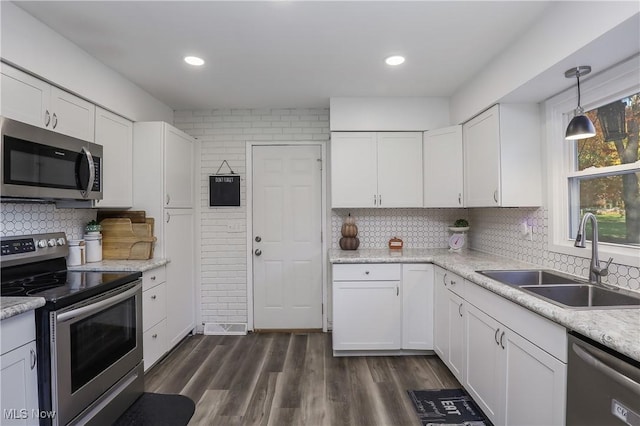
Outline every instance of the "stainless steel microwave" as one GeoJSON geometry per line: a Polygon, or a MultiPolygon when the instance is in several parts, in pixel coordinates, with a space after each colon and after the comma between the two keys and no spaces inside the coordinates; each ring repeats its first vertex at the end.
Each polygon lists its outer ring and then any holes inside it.
{"type": "Polygon", "coordinates": [[[0,136],[1,140],[0,155],[0,175],[1,179],[0,194],[4,198],[59,200],[97,200],[102,199],[103,146],[0,116],[0,136]]]}

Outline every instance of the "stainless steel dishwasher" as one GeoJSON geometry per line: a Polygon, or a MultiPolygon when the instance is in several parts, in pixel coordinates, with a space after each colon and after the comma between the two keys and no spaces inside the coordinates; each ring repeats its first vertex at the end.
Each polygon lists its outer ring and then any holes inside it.
{"type": "Polygon", "coordinates": [[[623,425],[640,426],[640,362],[634,360],[619,354],[593,341],[573,332],[569,332],[568,340],[569,344],[568,364],[567,409],[567,425],[578,425],[582,426],[591,425],[603,426],[608,425],[623,425]]]}

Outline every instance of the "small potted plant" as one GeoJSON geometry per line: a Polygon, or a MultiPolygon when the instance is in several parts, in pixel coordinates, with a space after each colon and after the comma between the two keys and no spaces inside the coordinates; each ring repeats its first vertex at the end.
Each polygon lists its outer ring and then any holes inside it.
{"type": "Polygon", "coordinates": [[[98,233],[100,232],[102,228],[100,224],[95,220],[92,220],[86,224],[85,228],[85,232],[88,233],[98,233]]]}
{"type": "Polygon", "coordinates": [[[469,222],[465,219],[460,218],[462,219],[457,219],[454,223],[454,225],[449,227],[450,230],[456,232],[464,232],[469,230],[469,222]]]}

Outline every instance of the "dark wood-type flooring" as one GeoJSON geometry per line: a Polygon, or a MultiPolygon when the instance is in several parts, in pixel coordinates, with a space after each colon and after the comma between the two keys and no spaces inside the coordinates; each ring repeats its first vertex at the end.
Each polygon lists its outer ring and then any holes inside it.
{"type": "Polygon", "coordinates": [[[420,425],[406,391],[411,390],[461,387],[437,356],[357,357],[332,357],[331,333],[257,333],[244,336],[209,336],[197,335],[187,338],[168,356],[146,374],[146,392],[177,393],[189,396],[196,404],[196,410],[191,420],[190,425],[376,425],[420,425]]]}

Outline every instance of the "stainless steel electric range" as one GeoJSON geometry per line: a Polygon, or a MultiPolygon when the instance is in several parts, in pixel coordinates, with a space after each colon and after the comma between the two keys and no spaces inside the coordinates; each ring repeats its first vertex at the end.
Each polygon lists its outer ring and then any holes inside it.
{"type": "Polygon", "coordinates": [[[45,298],[45,306],[36,310],[36,328],[38,360],[38,386],[40,410],[55,411],[54,419],[41,419],[41,424],[65,425],[70,424],[111,424],[142,394],[144,386],[143,366],[141,273],[81,272],[67,271],[65,256],[69,253],[65,233],[50,233],[1,238],[1,293],[2,297],[17,296],[36,296],[45,298]]]}

